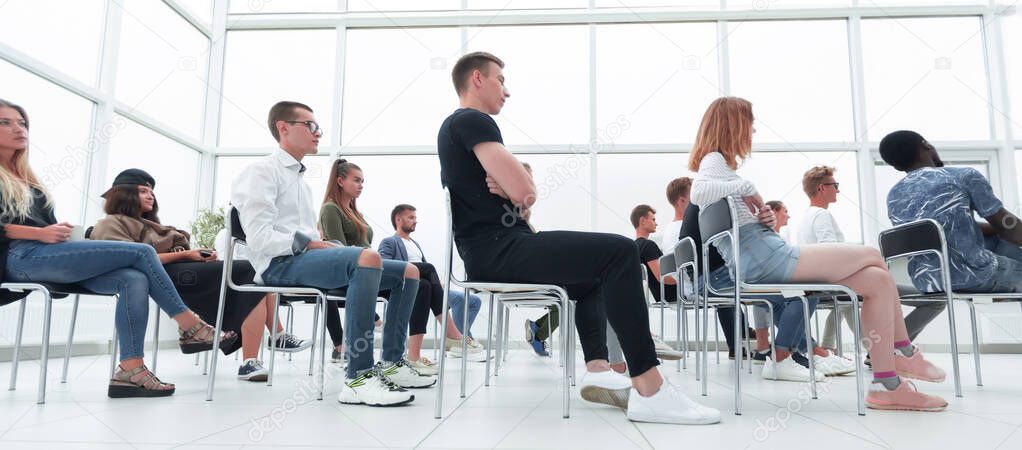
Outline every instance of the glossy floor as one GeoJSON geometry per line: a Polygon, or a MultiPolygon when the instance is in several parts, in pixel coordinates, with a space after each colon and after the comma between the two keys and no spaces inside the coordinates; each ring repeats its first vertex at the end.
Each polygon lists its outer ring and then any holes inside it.
{"type": "MultiPolygon", "coordinates": [[[[985,386],[977,388],[970,355],[962,357],[964,398],[954,398],[951,380],[938,385],[917,383],[923,391],[944,395],[950,402],[949,412],[919,413],[868,411],[865,417],[855,415],[855,378],[845,376],[820,386],[820,399],[809,401],[807,385],[769,381],[743,374],[743,416],[733,415],[732,370],[726,359],[718,366],[711,359],[709,397],[699,397],[692,367],[679,373],[672,362],[664,366],[671,380],[697,399],[724,411],[721,425],[695,427],[631,423],[619,409],[585,403],[573,391],[572,418],[561,419],[557,361],[539,358],[525,350],[513,350],[503,371],[490,387],[482,386],[483,364],[470,362],[466,399],[458,398],[460,365],[452,364],[447,383],[444,420],[433,419],[436,388],[415,390],[416,400],[409,407],[387,408],[341,405],[335,400],[341,382],[336,378],[328,383],[325,400],[316,402],[310,377],[304,375],[309,353],[296,354],[293,362],[280,361],[274,387],[235,380],[237,364],[233,357],[221,358],[215,402],[205,402],[205,377],[191,358],[167,349],[160,354],[159,375],[179,387],[171,398],[114,400],[106,398],[107,357],[74,357],[67,385],[59,383],[59,360],[52,360],[47,404],[35,405],[37,361],[23,362],[17,391],[0,391],[0,449],[39,448],[300,448],[511,448],[520,449],[743,448],[821,449],[916,448],[1022,449],[1022,355],[987,355],[983,358],[985,386]]],[[[949,355],[937,354],[930,358],[950,370],[949,355]]],[[[10,363],[3,363],[0,372],[6,386],[10,363]]]]}

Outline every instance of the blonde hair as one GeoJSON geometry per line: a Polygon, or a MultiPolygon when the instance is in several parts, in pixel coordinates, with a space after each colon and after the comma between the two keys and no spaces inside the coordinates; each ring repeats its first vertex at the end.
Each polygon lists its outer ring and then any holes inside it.
{"type": "Polygon", "coordinates": [[[751,153],[751,144],[753,116],[751,103],[747,100],[737,97],[722,97],[713,101],[709,106],[703,116],[693,148],[690,154],[689,169],[694,172],[698,171],[700,163],[705,156],[713,152],[720,152],[729,166],[733,169],[737,169],[738,160],[748,158],[751,153]]]}
{"type": "MultiPolygon", "coordinates": [[[[45,198],[47,207],[53,207],[52,198],[46,188],[39,182],[37,177],[29,165],[28,156],[28,148],[26,144],[26,148],[16,149],[11,160],[11,170],[0,164],[0,189],[2,200],[2,215],[4,220],[23,220],[29,217],[34,202],[31,187],[39,190],[45,198]]],[[[29,123],[27,114],[21,106],[0,99],[0,108],[9,108],[18,112],[25,121],[27,129],[29,123]]]]}
{"type": "Polygon", "coordinates": [[[816,194],[820,185],[829,177],[833,177],[834,173],[836,169],[828,166],[816,166],[805,172],[802,182],[804,191],[811,200],[816,194]]]}

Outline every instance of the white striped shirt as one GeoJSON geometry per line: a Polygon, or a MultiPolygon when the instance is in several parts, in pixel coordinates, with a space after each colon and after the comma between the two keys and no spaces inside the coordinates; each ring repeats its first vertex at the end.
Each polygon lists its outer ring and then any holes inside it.
{"type": "Polygon", "coordinates": [[[722,154],[718,152],[714,152],[705,156],[701,162],[697,175],[692,184],[691,191],[691,202],[699,207],[701,212],[708,206],[727,196],[731,197],[737,205],[737,216],[735,220],[738,226],[759,222],[743,201],[743,197],[754,195],[758,193],[753,183],[738,176],[736,172],[728,166],[722,154]]]}

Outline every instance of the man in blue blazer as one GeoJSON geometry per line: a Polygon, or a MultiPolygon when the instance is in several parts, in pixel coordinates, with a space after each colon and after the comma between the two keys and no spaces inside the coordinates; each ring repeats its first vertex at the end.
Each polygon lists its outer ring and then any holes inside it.
{"type": "MultiPolygon", "coordinates": [[[[417,265],[420,269],[420,274],[425,277],[432,273],[435,278],[435,284],[440,285],[439,277],[431,266],[425,270],[422,266],[428,264],[421,246],[409,235],[416,230],[417,219],[415,206],[405,204],[399,204],[392,210],[391,217],[392,224],[396,230],[395,234],[384,239],[380,242],[378,250],[382,258],[410,262],[417,265]]],[[[475,295],[471,295],[468,302],[468,327],[464,326],[463,322],[465,302],[465,292],[458,290],[451,290],[449,304],[454,323],[458,330],[468,336],[472,344],[472,337],[471,328],[481,307],[481,299],[475,295]]]]}

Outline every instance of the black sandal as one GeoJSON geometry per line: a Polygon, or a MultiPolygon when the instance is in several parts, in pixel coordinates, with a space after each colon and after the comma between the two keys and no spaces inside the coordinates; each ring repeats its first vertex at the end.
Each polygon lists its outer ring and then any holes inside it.
{"type": "Polygon", "coordinates": [[[172,384],[168,383],[164,383],[143,365],[127,371],[119,367],[117,371],[112,378],[108,387],[108,397],[113,398],[156,397],[164,397],[174,394],[176,387],[172,384]]]}
{"type": "MultiPolygon", "coordinates": [[[[201,320],[188,330],[179,330],[180,337],[179,342],[181,350],[184,354],[192,354],[210,350],[213,348],[215,329],[201,320]]],[[[232,345],[237,339],[237,335],[231,330],[226,332],[221,332],[219,348],[223,348],[232,345]]]]}

